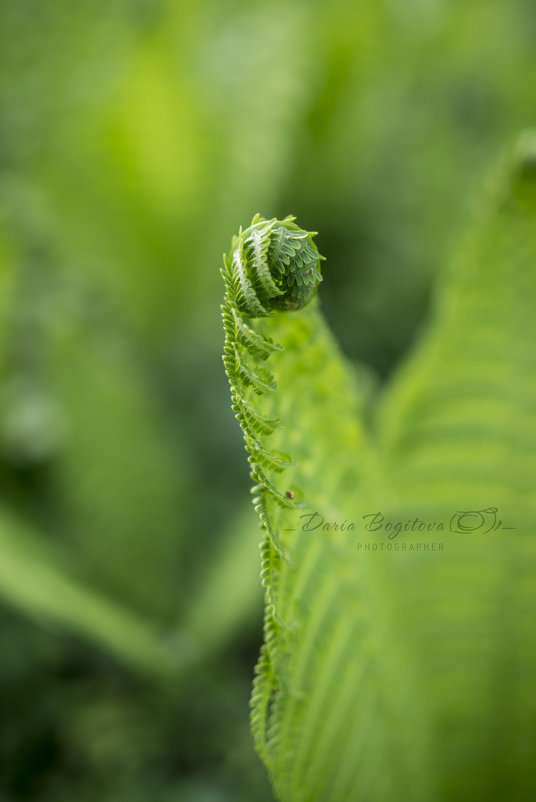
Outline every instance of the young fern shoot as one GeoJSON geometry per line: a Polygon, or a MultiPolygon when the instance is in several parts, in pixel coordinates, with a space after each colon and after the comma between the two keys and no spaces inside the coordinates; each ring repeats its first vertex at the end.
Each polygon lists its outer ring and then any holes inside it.
{"type": "Polygon", "coordinates": [[[261,364],[282,347],[252,327],[250,320],[271,316],[278,311],[300,310],[312,299],[321,280],[320,263],[322,259],[313,241],[316,232],[307,232],[296,225],[294,217],[267,220],[257,214],[249,227],[234,237],[229,255],[224,255],[222,274],[226,289],[222,311],[225,339],[223,360],[230,385],[233,411],[242,428],[253,481],[254,505],[273,547],[280,553],[279,546],[266,514],[266,498],[269,494],[282,506],[295,507],[294,491],[277,489],[274,476],[292,464],[289,456],[268,447],[264,440],[279,426],[279,419],[265,415],[256,408],[255,397],[276,390],[272,374],[261,364]]]}

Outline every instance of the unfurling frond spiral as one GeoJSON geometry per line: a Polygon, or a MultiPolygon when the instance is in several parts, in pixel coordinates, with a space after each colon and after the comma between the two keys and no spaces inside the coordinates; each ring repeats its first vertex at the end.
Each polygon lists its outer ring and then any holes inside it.
{"type": "Polygon", "coordinates": [[[288,456],[268,449],[261,439],[272,433],[279,423],[277,418],[266,417],[255,406],[255,396],[274,390],[276,385],[271,373],[259,364],[282,347],[253,328],[250,320],[270,316],[277,311],[294,311],[304,307],[313,297],[321,280],[320,263],[322,259],[313,241],[316,232],[307,232],[297,226],[293,217],[267,220],[256,214],[249,227],[233,238],[231,251],[224,259],[222,273],[226,290],[222,311],[225,339],[223,359],[230,384],[233,411],[242,428],[251,467],[251,475],[256,485],[254,502],[264,527],[270,537],[264,509],[267,493],[284,506],[294,506],[293,496],[278,491],[272,480],[272,474],[281,472],[291,463],[288,456]]]}

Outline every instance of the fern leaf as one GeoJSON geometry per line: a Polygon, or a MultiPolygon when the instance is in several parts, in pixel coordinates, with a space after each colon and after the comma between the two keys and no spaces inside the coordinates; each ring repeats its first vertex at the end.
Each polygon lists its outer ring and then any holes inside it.
{"type": "MultiPolygon", "coordinates": [[[[270,368],[280,389],[255,398],[254,408],[261,417],[282,420],[270,436],[270,452],[289,451],[293,461],[278,475],[273,464],[264,466],[255,444],[250,444],[256,507],[265,531],[262,576],[266,599],[265,640],[257,670],[252,701],[252,727],[256,744],[281,802],[355,802],[359,800],[525,800],[535,796],[536,654],[534,649],[536,566],[535,428],[536,356],[536,141],[530,137],[499,171],[480,216],[440,286],[431,323],[421,345],[384,396],[373,431],[366,431],[360,417],[362,401],[353,371],[339,353],[315,301],[288,314],[274,314],[255,322],[255,331],[284,347],[270,356],[270,368]],[[371,518],[381,525],[367,531],[371,518]],[[421,522],[433,522],[423,533],[421,522]]],[[[289,232],[288,238],[274,229],[271,248],[279,257],[273,275],[285,266],[288,288],[305,288],[319,266],[294,245],[310,240],[289,232]]],[[[281,297],[270,310],[289,308],[281,297]]]]}

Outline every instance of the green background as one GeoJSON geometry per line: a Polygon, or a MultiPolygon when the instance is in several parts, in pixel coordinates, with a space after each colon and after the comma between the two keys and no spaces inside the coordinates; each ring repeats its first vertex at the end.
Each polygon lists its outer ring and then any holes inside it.
{"type": "Polygon", "coordinates": [[[150,2],[3,1],[0,5],[0,595],[0,800],[52,800],[256,802],[273,799],[265,773],[254,753],[247,723],[250,686],[261,638],[262,596],[258,575],[260,531],[248,498],[248,471],[238,426],[232,416],[222,358],[220,259],[233,234],[257,212],[267,217],[295,214],[301,227],[318,231],[317,245],[326,258],[321,296],[324,311],[347,356],[372,388],[385,382],[419,335],[436,274],[450,258],[490,167],[521,129],[536,124],[536,10],[532,0],[368,0],[364,2],[150,2]]]}

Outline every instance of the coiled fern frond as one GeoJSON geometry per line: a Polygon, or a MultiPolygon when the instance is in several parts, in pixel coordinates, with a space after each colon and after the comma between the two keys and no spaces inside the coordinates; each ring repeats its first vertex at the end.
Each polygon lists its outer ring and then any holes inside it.
{"type": "Polygon", "coordinates": [[[279,419],[261,414],[252,401],[252,397],[270,392],[277,387],[270,371],[252,364],[266,359],[281,347],[270,338],[252,328],[248,321],[252,319],[270,317],[274,311],[302,309],[312,299],[322,278],[320,268],[322,258],[313,241],[316,232],[307,232],[296,225],[294,217],[267,220],[257,214],[249,227],[234,237],[229,255],[224,255],[223,277],[226,289],[222,313],[225,335],[224,362],[230,385],[233,411],[242,428],[254,483],[254,503],[264,527],[273,540],[264,511],[266,494],[270,495],[284,506],[294,506],[294,492],[277,490],[273,475],[280,473],[292,463],[289,456],[268,448],[263,440],[279,426],[279,419]]]}

